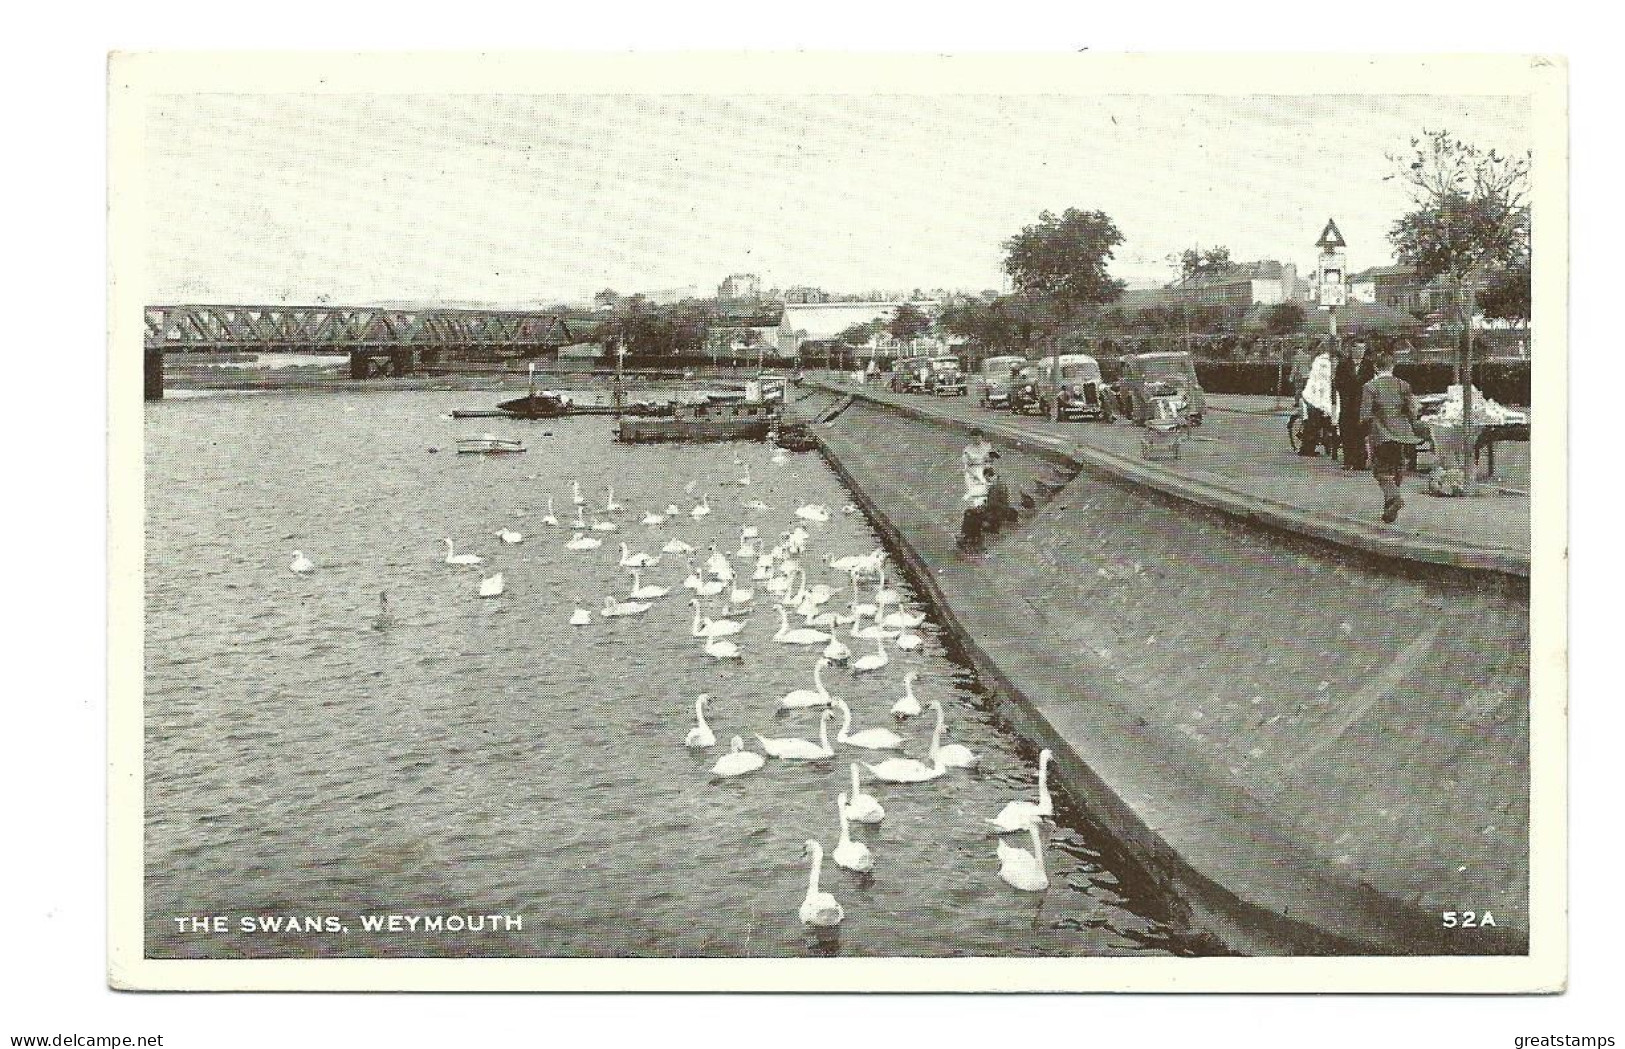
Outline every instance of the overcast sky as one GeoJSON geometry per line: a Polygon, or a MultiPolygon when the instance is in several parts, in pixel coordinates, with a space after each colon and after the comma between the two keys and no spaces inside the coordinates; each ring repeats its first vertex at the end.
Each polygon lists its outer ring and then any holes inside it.
{"type": "Polygon", "coordinates": [[[1484,146],[1521,151],[1530,144],[1524,100],[1441,96],[851,96],[189,95],[154,99],[147,126],[149,302],[288,303],[476,302],[521,306],[581,300],[607,285],[625,294],[693,285],[708,295],[729,272],[758,272],[765,287],[810,284],[833,290],[999,287],[1002,241],[1046,209],[1101,209],[1125,235],[1111,272],[1134,283],[1169,279],[1167,256],[1189,246],[1227,245],[1236,259],[1275,258],[1309,269],[1323,222],[1334,216],[1348,242],[1351,269],[1393,261],[1384,232],[1407,204],[1384,156],[1424,128],[1445,127],[1484,146]]]}

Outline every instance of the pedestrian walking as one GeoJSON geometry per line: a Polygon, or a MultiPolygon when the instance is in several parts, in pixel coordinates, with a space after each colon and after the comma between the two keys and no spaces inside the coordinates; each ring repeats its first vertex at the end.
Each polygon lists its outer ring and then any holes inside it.
{"type": "Polygon", "coordinates": [[[1366,435],[1361,423],[1360,408],[1364,386],[1376,373],[1367,357],[1365,343],[1354,342],[1340,358],[1334,378],[1339,404],[1338,425],[1343,449],[1343,469],[1348,470],[1365,470],[1368,466],[1366,435]]]}
{"type": "Polygon", "coordinates": [[[1409,383],[1393,375],[1394,355],[1385,349],[1375,356],[1375,376],[1363,385],[1358,416],[1369,428],[1372,451],[1372,471],[1383,496],[1382,521],[1393,524],[1404,505],[1401,490],[1406,465],[1413,447],[1418,443],[1416,402],[1409,383]]]}

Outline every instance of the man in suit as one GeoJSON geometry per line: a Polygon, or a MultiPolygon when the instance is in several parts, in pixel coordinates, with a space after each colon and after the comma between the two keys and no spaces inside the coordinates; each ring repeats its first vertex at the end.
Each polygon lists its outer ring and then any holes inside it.
{"type": "Polygon", "coordinates": [[[1375,375],[1372,366],[1366,355],[1366,345],[1357,341],[1340,354],[1333,381],[1340,402],[1338,426],[1343,448],[1343,468],[1347,470],[1363,470],[1367,468],[1367,436],[1361,424],[1360,408],[1363,386],[1375,375]]]}
{"type": "Polygon", "coordinates": [[[1376,355],[1376,375],[1362,386],[1359,414],[1362,426],[1369,435],[1372,453],[1372,470],[1384,498],[1382,521],[1393,524],[1404,504],[1400,490],[1409,451],[1419,440],[1416,429],[1417,405],[1409,384],[1393,375],[1394,355],[1385,349],[1376,355]]]}

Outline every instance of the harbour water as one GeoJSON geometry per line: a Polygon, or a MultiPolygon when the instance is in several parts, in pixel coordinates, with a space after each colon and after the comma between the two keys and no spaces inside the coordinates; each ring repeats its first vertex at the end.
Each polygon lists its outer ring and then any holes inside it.
{"type": "Polygon", "coordinates": [[[977,752],[981,766],[911,786],[864,782],[887,810],[882,824],[853,830],[875,853],[874,876],[862,879],[825,862],[823,881],[847,913],[837,940],[810,938],[796,916],[808,879],[802,841],[837,842],[836,795],[848,788],[850,761],[887,756],[839,745],[831,762],[777,762],[739,780],[715,781],[708,770],[734,734],[818,738],[818,711],[776,712],[781,694],[810,686],[818,649],[774,643],[778,617],[759,583],[737,662],[715,661],[692,636],[683,558],[667,554],[642,582],[672,588],[642,617],[599,619],[604,594],[628,594],[617,544],[654,554],[674,535],[694,545],[702,562],[714,541],[747,586],[753,562],[733,556],[749,523],[771,543],[806,502],[836,510],[829,524],[808,524],[808,583],[847,584],[823,559],[872,551],[880,542],[829,468],[811,453],[774,465],[771,445],[625,446],[610,441],[608,419],[532,423],[450,420],[468,393],[330,393],[162,401],[146,405],[145,821],[146,954],[155,957],[452,956],[794,956],[813,952],[879,956],[1197,954],[1214,948],[1180,926],[1181,907],[1133,870],[1083,813],[1062,803],[1046,839],[1049,891],[1022,893],[1001,882],[989,819],[1006,801],[1036,796],[1035,751],[1005,726],[971,670],[953,654],[903,578],[886,581],[926,613],[925,645],[869,675],[830,667],[823,682],[852,707],[855,728],[895,727],[909,755],[924,759],[932,718],[892,720],[906,670],[918,671],[917,694],[945,705],[949,739],[977,752]],[[522,915],[522,929],[479,934],[365,933],[360,915],[522,915]],[[572,478],[594,508],[613,495],[625,508],[597,551],[569,552],[572,478]],[[332,915],[350,931],[241,934],[239,918],[332,915]],[[527,439],[527,453],[505,457],[456,456],[454,440],[490,429],[527,439]],[[709,693],[717,748],[684,748],[698,693],[709,693]],[[228,916],[230,933],[187,932],[176,917],[228,916]],[[446,565],[443,537],[487,560],[478,569],[446,565]],[[479,599],[478,580],[500,570],[507,586],[501,598],[479,599]],[[638,523],[673,502],[685,513],[659,528],[638,523]],[[567,625],[577,602],[595,612],[591,626],[567,625]],[[316,564],[308,576],[288,571],[295,549],[316,564]],[[713,513],[697,520],[686,512],[706,495],[713,513]],[[562,528],[542,525],[549,494],[562,528]],[[511,546],[494,535],[504,527],[525,535],[511,546]]]}

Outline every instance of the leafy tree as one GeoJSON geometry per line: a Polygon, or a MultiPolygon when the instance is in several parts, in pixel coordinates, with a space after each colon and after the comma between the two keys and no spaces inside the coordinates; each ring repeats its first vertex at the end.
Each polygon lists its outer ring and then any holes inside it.
{"type": "Polygon", "coordinates": [[[846,346],[859,346],[868,344],[874,336],[884,329],[883,325],[876,321],[869,321],[852,324],[835,335],[836,341],[846,346]]]}
{"type": "Polygon", "coordinates": [[[1525,258],[1496,274],[1479,296],[1479,303],[1486,316],[1507,320],[1527,323],[1530,318],[1531,306],[1531,269],[1529,260],[1525,258]]]}
{"type": "Polygon", "coordinates": [[[931,328],[931,319],[922,311],[911,303],[904,303],[897,308],[887,327],[890,334],[900,342],[905,342],[923,334],[931,328]]]}
{"type": "Polygon", "coordinates": [[[1197,277],[1224,272],[1233,267],[1229,247],[1219,246],[1205,251],[1197,249],[1188,249],[1181,253],[1181,279],[1187,281],[1197,277]]]}
{"type": "Polygon", "coordinates": [[[1125,283],[1110,277],[1106,268],[1123,237],[1106,213],[1068,208],[1060,217],[1044,210],[1037,221],[1006,241],[1004,268],[1019,290],[1051,301],[1064,318],[1081,307],[1112,302],[1120,296],[1125,283]]]}
{"type": "MultiPolygon", "coordinates": [[[[1532,155],[1505,156],[1492,149],[1485,151],[1442,130],[1424,131],[1420,138],[1411,138],[1408,152],[1387,155],[1396,170],[1388,177],[1399,180],[1408,190],[1415,208],[1395,222],[1388,235],[1398,261],[1414,266],[1422,280],[1442,279],[1452,291],[1461,334],[1459,365],[1463,395],[1463,418],[1470,421],[1473,354],[1471,323],[1474,312],[1475,279],[1484,273],[1513,268],[1529,259],[1530,227],[1528,184],[1532,155]]],[[[1464,462],[1469,485],[1473,482],[1470,425],[1463,425],[1464,462]]]]}
{"type": "Polygon", "coordinates": [[[1305,319],[1305,313],[1301,304],[1295,300],[1286,300],[1271,307],[1264,315],[1264,330],[1267,335],[1280,336],[1296,333],[1301,330],[1305,319]]]}

